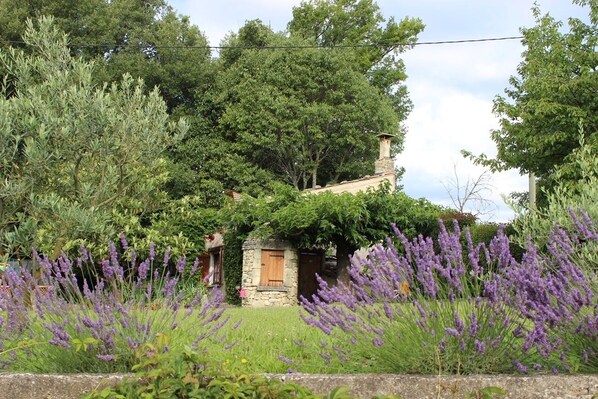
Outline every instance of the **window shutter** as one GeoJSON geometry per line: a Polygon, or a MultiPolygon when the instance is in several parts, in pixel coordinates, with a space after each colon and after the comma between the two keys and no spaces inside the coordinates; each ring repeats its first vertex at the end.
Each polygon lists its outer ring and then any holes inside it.
{"type": "Polygon", "coordinates": [[[262,257],[261,270],[260,285],[265,286],[284,286],[284,251],[280,250],[262,250],[262,257]]]}

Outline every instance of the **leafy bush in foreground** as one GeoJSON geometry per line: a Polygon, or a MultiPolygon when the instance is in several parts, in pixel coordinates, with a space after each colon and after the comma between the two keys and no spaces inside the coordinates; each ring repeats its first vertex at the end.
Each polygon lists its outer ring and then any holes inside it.
{"type": "MultiPolygon", "coordinates": [[[[261,375],[236,373],[214,365],[187,347],[179,353],[165,352],[163,347],[147,346],[147,354],[133,368],[136,372],[135,377],[127,379],[114,387],[109,387],[99,391],[94,391],[84,396],[85,399],[122,399],[151,398],[155,399],[168,398],[210,399],[233,398],[290,399],[294,398],[313,399],[351,399],[355,398],[347,387],[335,387],[327,395],[315,394],[310,390],[297,384],[261,375]]],[[[378,395],[374,399],[399,399],[399,396],[392,395],[378,395]]]]}
{"type": "Polygon", "coordinates": [[[587,214],[570,212],[576,230],[569,234],[559,227],[552,231],[549,241],[550,256],[541,255],[530,243],[520,263],[509,253],[509,240],[501,230],[487,248],[483,243],[474,247],[470,235],[466,232],[467,254],[460,242],[461,232],[457,223],[451,233],[441,225],[436,251],[433,239],[419,237],[410,241],[397,229],[396,234],[403,248],[397,249],[389,238],[386,246],[375,246],[366,259],[354,258],[350,270],[351,282],[330,287],[321,279],[318,294],[310,301],[304,298],[302,302],[306,322],[338,337],[343,344],[330,348],[323,347],[322,357],[375,363],[390,372],[428,373],[441,371],[467,373],[526,372],[531,370],[598,371],[598,299],[595,273],[578,267],[575,262],[577,252],[598,242],[598,233],[587,214]],[[488,267],[481,267],[481,258],[488,267]]]}
{"type": "MultiPolygon", "coordinates": [[[[165,253],[162,267],[158,267],[154,248],[150,246],[149,257],[139,263],[136,254],[123,237],[121,241],[124,253],[118,254],[115,244],[111,243],[108,257],[95,264],[83,247],[81,256],[74,263],[64,255],[54,262],[44,256],[37,256],[42,276],[38,279],[26,271],[21,274],[9,271],[4,274],[0,294],[0,358],[3,366],[13,370],[65,372],[101,372],[128,371],[137,360],[141,346],[158,342],[163,344],[200,346],[216,334],[226,319],[221,317],[223,312],[221,292],[215,291],[209,296],[201,289],[192,299],[183,291],[179,280],[186,268],[186,260],[182,257],[176,264],[176,272],[171,274],[166,267],[170,261],[169,248],[165,253]]],[[[199,265],[197,260],[188,272],[193,276],[199,265]]]]}

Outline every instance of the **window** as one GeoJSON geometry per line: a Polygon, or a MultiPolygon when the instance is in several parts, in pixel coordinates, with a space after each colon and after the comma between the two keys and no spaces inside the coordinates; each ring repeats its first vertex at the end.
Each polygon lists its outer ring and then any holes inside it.
{"type": "Polygon", "coordinates": [[[284,286],[284,250],[262,250],[261,257],[261,269],[260,284],[261,286],[280,287],[284,286]]]}

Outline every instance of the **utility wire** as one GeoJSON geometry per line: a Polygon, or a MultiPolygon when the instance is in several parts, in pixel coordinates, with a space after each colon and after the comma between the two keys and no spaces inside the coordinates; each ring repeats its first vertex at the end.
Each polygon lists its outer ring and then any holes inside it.
{"type": "MultiPolygon", "coordinates": [[[[171,45],[154,45],[150,44],[142,45],[126,44],[116,45],[85,43],[73,43],[69,44],[70,47],[87,48],[105,48],[109,49],[117,47],[122,48],[136,47],[159,50],[160,49],[211,49],[215,50],[232,49],[240,49],[244,50],[253,49],[261,49],[265,50],[270,49],[330,49],[339,48],[337,49],[351,48],[371,48],[390,47],[411,46],[434,45],[445,45],[467,43],[490,42],[499,41],[516,40],[523,39],[523,36],[508,36],[502,37],[470,39],[433,41],[429,41],[410,43],[369,44],[336,45],[332,46],[316,45],[292,45],[254,46],[211,46],[207,45],[197,46],[171,45]]],[[[22,41],[7,41],[8,44],[26,44],[22,41]]]]}

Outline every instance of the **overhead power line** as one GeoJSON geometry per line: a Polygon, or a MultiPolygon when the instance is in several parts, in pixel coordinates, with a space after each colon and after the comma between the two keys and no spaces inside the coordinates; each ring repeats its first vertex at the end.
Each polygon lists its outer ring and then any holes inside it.
{"type": "MultiPolygon", "coordinates": [[[[174,45],[154,45],[148,43],[144,45],[140,44],[118,44],[80,43],[69,43],[70,47],[103,48],[109,49],[116,48],[149,48],[157,50],[162,49],[211,49],[215,50],[232,49],[243,49],[247,50],[252,49],[261,49],[265,50],[270,49],[322,49],[365,48],[396,47],[405,46],[444,45],[468,43],[491,42],[523,39],[523,36],[507,36],[505,37],[500,37],[456,40],[427,41],[411,43],[365,44],[336,45],[332,46],[316,45],[283,45],[261,46],[214,46],[204,45],[196,46],[174,45]]],[[[10,44],[26,44],[22,41],[6,41],[10,44]]]]}

